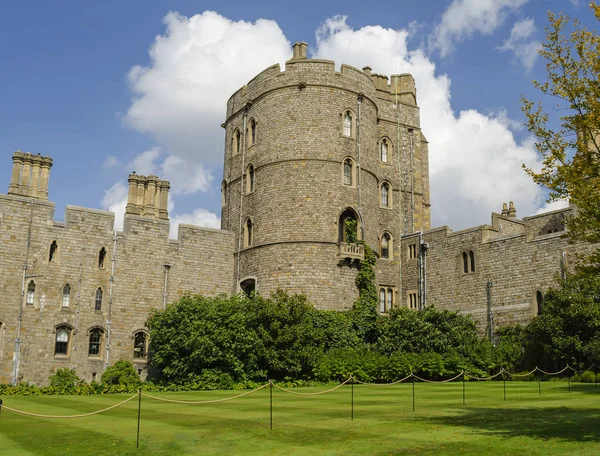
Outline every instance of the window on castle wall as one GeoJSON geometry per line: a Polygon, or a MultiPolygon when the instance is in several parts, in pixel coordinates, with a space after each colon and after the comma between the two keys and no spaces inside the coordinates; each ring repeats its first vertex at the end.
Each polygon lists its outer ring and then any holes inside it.
{"type": "Polygon", "coordinates": [[[71,288],[69,284],[67,284],[63,287],[62,296],[62,308],[68,308],[70,303],[70,300],[71,288]]]}
{"type": "Polygon", "coordinates": [[[102,247],[99,252],[98,259],[98,268],[103,270],[105,261],[106,255],[106,249],[103,247],[102,247]]]}
{"type": "Polygon", "coordinates": [[[95,295],[95,309],[96,311],[100,311],[102,307],[103,292],[101,288],[99,288],[101,287],[97,288],[95,295]]]}
{"type": "Polygon", "coordinates": [[[379,294],[379,312],[381,313],[385,313],[386,311],[386,290],[385,288],[381,288],[379,294]]]}
{"type": "Polygon", "coordinates": [[[224,180],[222,183],[221,190],[222,202],[222,206],[225,206],[227,201],[227,182],[224,180]]]}
{"type": "Polygon", "coordinates": [[[469,252],[470,264],[470,272],[473,273],[475,272],[475,256],[473,251],[471,251],[469,252]]]}
{"type": "Polygon", "coordinates": [[[464,252],[462,253],[463,265],[463,271],[466,275],[469,271],[468,266],[469,266],[468,261],[468,256],[466,252],[464,252]]]}
{"type": "Polygon", "coordinates": [[[380,257],[384,259],[390,259],[391,241],[391,236],[387,233],[383,233],[381,237],[380,244],[380,257]]]}
{"type": "Polygon", "coordinates": [[[246,194],[251,193],[254,191],[255,187],[255,171],[253,165],[249,165],[246,170],[246,194]]]}
{"type": "Polygon", "coordinates": [[[251,147],[252,146],[256,143],[257,135],[257,125],[255,120],[250,118],[249,125],[246,132],[247,136],[247,147],[251,147]]]}
{"type": "Polygon", "coordinates": [[[244,243],[244,247],[248,247],[252,246],[253,242],[253,224],[251,219],[247,219],[245,224],[244,243]]]}
{"type": "Polygon", "coordinates": [[[340,216],[338,222],[338,242],[344,242],[353,244],[358,242],[359,238],[359,230],[358,219],[356,214],[353,209],[347,208],[340,216]]]}
{"type": "Polygon", "coordinates": [[[386,139],[382,139],[380,143],[380,158],[381,162],[388,162],[388,143],[386,139]]]}
{"type": "Polygon", "coordinates": [[[232,139],[232,152],[235,156],[236,155],[240,153],[241,145],[241,134],[238,128],[234,132],[232,139]]]}
{"type": "Polygon", "coordinates": [[[88,356],[100,356],[101,348],[101,343],[103,331],[97,328],[90,331],[89,337],[89,341],[88,356]]]}
{"type": "Polygon", "coordinates": [[[473,251],[472,250],[468,252],[462,252],[462,257],[463,273],[467,274],[474,273],[475,271],[475,255],[473,251]]]}
{"type": "Polygon", "coordinates": [[[389,199],[390,193],[390,187],[388,183],[384,182],[381,186],[380,194],[381,206],[385,208],[391,207],[390,206],[390,197],[389,199]]]}
{"type": "Polygon", "coordinates": [[[408,294],[408,308],[412,310],[418,310],[417,292],[411,292],[409,293],[408,294]]]}
{"type": "Polygon", "coordinates": [[[140,331],[134,334],[134,358],[140,359],[141,358],[145,358],[147,355],[147,335],[144,331],[140,331]]]}
{"type": "Polygon", "coordinates": [[[416,259],[417,257],[417,245],[415,244],[410,244],[408,247],[408,259],[416,259]]]}
{"type": "Polygon", "coordinates": [[[62,326],[56,329],[55,338],[55,346],[54,355],[69,355],[69,350],[70,330],[68,327],[62,326]]]}
{"type": "Polygon", "coordinates": [[[343,116],[343,135],[347,137],[352,137],[353,135],[352,126],[353,128],[353,120],[352,115],[350,111],[346,111],[343,116]]]}
{"type": "Polygon", "coordinates": [[[352,186],[353,184],[353,171],[354,167],[352,159],[348,158],[347,157],[344,161],[343,166],[343,184],[347,186],[352,186]]]}
{"type": "Polygon", "coordinates": [[[30,305],[30,306],[34,305],[35,289],[35,281],[31,280],[28,285],[27,290],[26,301],[26,305],[30,305]]]}
{"type": "Polygon", "coordinates": [[[388,288],[387,291],[387,306],[386,311],[390,311],[393,306],[394,296],[394,292],[392,288],[388,288]]]}
{"type": "Polygon", "coordinates": [[[248,278],[240,282],[240,290],[249,297],[256,291],[256,280],[252,278],[248,278]]]}
{"type": "Polygon", "coordinates": [[[50,246],[49,257],[49,262],[53,262],[56,260],[57,248],[57,242],[55,241],[53,241],[50,246]]]}
{"type": "Polygon", "coordinates": [[[536,293],[536,299],[537,315],[542,315],[543,313],[543,307],[544,297],[542,292],[538,290],[536,293]]]}

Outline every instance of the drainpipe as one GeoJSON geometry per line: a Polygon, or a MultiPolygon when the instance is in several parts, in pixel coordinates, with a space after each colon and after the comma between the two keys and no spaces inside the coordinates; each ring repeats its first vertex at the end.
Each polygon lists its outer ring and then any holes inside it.
{"type": "Polygon", "coordinates": [[[403,231],[402,223],[403,213],[403,204],[402,181],[402,162],[400,136],[400,106],[398,102],[398,77],[395,80],[395,98],[397,114],[397,144],[398,166],[399,177],[398,186],[398,202],[399,218],[400,222],[399,227],[399,233],[398,244],[400,248],[399,261],[399,275],[398,300],[401,304],[403,302],[402,287],[402,245],[401,243],[403,231]]]}
{"type": "Polygon", "coordinates": [[[409,132],[410,156],[410,161],[411,183],[411,216],[412,232],[416,231],[415,230],[414,211],[415,213],[414,190],[414,144],[413,142],[414,130],[410,129],[409,132]]]}
{"type": "Polygon", "coordinates": [[[240,260],[241,262],[240,254],[242,246],[242,238],[243,234],[242,232],[243,216],[242,212],[243,208],[244,186],[245,163],[246,143],[246,134],[248,105],[244,109],[243,119],[242,142],[242,155],[240,185],[240,203],[239,218],[238,237],[237,260],[236,283],[236,291],[239,291],[240,273],[240,260]]]}
{"type": "Polygon", "coordinates": [[[361,163],[361,144],[360,131],[361,115],[361,111],[363,96],[362,94],[359,94],[357,98],[357,110],[358,112],[356,126],[357,159],[357,164],[358,172],[357,179],[358,201],[358,211],[360,219],[361,238],[364,242],[365,239],[364,234],[364,222],[362,213],[361,190],[361,185],[362,181],[361,176],[362,172],[361,163]]]}
{"type": "MultiPolygon", "coordinates": [[[[78,335],[80,315],[80,308],[81,294],[83,275],[83,265],[85,253],[86,239],[87,225],[88,209],[85,210],[83,233],[83,240],[81,248],[80,261],[78,283],[78,288],[76,298],[76,304],[75,302],[76,311],[75,330],[73,336],[73,350],[76,354],[78,348],[77,343],[78,339],[77,335],[78,335]]],[[[75,365],[73,365],[71,369],[75,370],[75,365]]]]}
{"type": "Polygon", "coordinates": [[[113,232],[113,249],[111,263],[111,273],[109,281],[109,294],[108,317],[106,322],[107,326],[107,334],[106,353],[103,368],[105,371],[109,364],[111,344],[111,333],[112,313],[113,297],[114,279],[116,258],[117,236],[117,232],[115,229],[113,232]]]}
{"type": "Polygon", "coordinates": [[[488,281],[486,286],[487,298],[488,323],[488,337],[490,341],[493,341],[493,323],[492,300],[492,290],[493,282],[489,280],[488,281]]]}
{"type": "Polygon", "coordinates": [[[167,303],[167,291],[168,283],[169,271],[172,265],[168,264],[164,264],[164,278],[163,299],[163,310],[166,309],[167,303]]]}

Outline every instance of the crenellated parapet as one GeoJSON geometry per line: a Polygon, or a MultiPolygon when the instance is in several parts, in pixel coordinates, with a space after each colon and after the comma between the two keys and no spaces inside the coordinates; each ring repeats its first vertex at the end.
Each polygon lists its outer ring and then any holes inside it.
{"type": "Polygon", "coordinates": [[[51,158],[39,154],[35,155],[27,152],[16,151],[13,155],[13,166],[11,178],[11,182],[8,189],[8,194],[29,197],[46,200],[48,199],[48,188],[50,169],[53,163],[51,158]]]}
{"type": "Polygon", "coordinates": [[[138,175],[134,172],[128,176],[129,189],[128,198],[125,214],[139,215],[164,220],[168,220],[168,195],[170,187],[170,183],[165,180],[160,180],[158,176],[152,175],[146,176],[138,175]]]}

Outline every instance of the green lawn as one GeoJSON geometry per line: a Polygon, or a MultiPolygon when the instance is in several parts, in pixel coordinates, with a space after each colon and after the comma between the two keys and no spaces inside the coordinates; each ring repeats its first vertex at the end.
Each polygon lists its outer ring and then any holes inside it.
{"type": "MultiPolygon", "coordinates": [[[[566,383],[542,382],[540,398],[537,382],[506,382],[507,401],[503,400],[503,382],[466,383],[466,406],[462,404],[462,383],[415,384],[415,412],[412,411],[412,385],[408,383],[389,387],[354,385],[354,420],[351,420],[351,386],[347,385],[327,394],[311,397],[301,397],[273,389],[273,429],[269,430],[269,388],[232,401],[207,405],[184,405],[160,402],[144,397],[141,406],[140,449],[135,448],[138,404],[137,398],[108,412],[90,417],[70,419],[49,419],[17,415],[4,409],[0,415],[0,455],[180,455],[184,454],[255,455],[287,454],[362,455],[416,454],[421,455],[455,454],[468,455],[600,455],[600,390],[592,384],[576,384],[569,393],[566,383]]],[[[84,413],[107,407],[125,399],[128,395],[86,396],[2,397],[5,406],[35,413],[61,415],[84,413]]],[[[181,400],[199,400],[223,398],[238,394],[230,391],[151,394],[165,398],[181,400]]],[[[296,392],[315,392],[325,388],[297,388],[296,392]]]]}

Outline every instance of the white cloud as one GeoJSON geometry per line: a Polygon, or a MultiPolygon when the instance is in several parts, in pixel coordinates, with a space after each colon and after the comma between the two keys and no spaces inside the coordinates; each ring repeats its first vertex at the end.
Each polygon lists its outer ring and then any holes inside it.
{"type": "Polygon", "coordinates": [[[155,173],[157,168],[156,162],[160,154],[160,150],[158,148],[154,147],[137,155],[127,166],[131,171],[141,175],[149,175],[155,173]]]}
{"type": "Polygon", "coordinates": [[[541,47],[541,42],[530,37],[537,31],[533,18],[527,18],[517,21],[514,25],[509,36],[498,49],[505,51],[509,51],[514,53],[516,59],[519,60],[527,71],[531,70],[538,56],[538,51],[541,47]]]}
{"type": "Polygon", "coordinates": [[[121,163],[119,159],[117,157],[113,156],[107,156],[104,161],[102,165],[105,168],[111,168],[119,166],[121,163]]]}
{"type": "Polygon", "coordinates": [[[354,30],[347,25],[344,17],[336,17],[326,21],[318,32],[316,57],[332,59],[359,67],[370,65],[376,73],[393,74],[408,72],[414,76],[418,89],[418,102],[421,108],[421,123],[423,131],[429,142],[430,170],[433,226],[447,224],[456,229],[489,222],[490,212],[501,205],[503,201],[514,200],[520,214],[530,214],[535,212],[542,200],[541,191],[521,169],[521,164],[525,162],[530,166],[537,166],[538,159],[532,141],[516,142],[511,130],[516,125],[503,113],[485,115],[475,110],[466,110],[457,114],[452,109],[450,102],[450,81],[447,75],[435,75],[435,65],[421,49],[409,50],[406,43],[408,32],[373,26],[354,30]]]}
{"type": "Polygon", "coordinates": [[[127,202],[128,190],[128,186],[121,182],[117,182],[112,187],[105,191],[105,193],[101,203],[104,209],[115,213],[115,221],[114,228],[117,230],[122,230],[125,210],[127,202]]]}
{"type": "Polygon", "coordinates": [[[218,215],[204,209],[196,209],[190,214],[183,214],[177,215],[171,218],[170,237],[173,238],[177,238],[177,232],[180,224],[188,224],[192,225],[218,229],[221,225],[221,220],[218,215]]]}
{"type": "Polygon", "coordinates": [[[435,28],[430,38],[430,45],[432,49],[438,50],[442,57],[449,55],[454,49],[456,42],[461,42],[477,33],[489,35],[502,25],[507,15],[526,4],[529,0],[454,0],[442,15],[440,22],[435,28]]]}
{"type": "Polygon", "coordinates": [[[536,214],[543,214],[541,213],[562,209],[570,206],[568,201],[563,199],[559,199],[559,200],[548,202],[546,203],[536,211],[536,214]]]}

